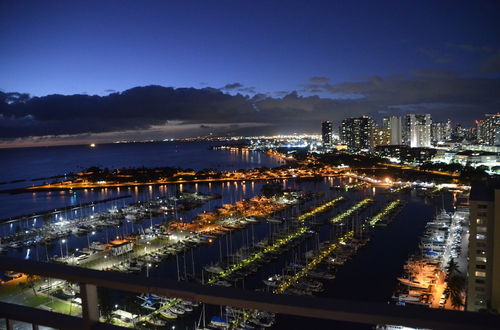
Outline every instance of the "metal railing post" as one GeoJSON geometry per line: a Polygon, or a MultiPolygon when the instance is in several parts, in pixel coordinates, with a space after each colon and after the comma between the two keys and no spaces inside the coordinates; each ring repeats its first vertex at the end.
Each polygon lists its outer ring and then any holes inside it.
{"type": "Polygon", "coordinates": [[[85,329],[91,329],[92,326],[99,322],[99,312],[98,303],[97,288],[95,285],[84,283],[80,283],[80,293],[82,301],[82,315],[85,329]]]}

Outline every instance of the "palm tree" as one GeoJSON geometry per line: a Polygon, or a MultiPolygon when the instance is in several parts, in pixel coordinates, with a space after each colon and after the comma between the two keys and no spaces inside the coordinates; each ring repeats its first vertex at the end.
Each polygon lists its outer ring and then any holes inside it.
{"type": "Polygon", "coordinates": [[[28,287],[32,288],[34,295],[37,295],[37,293],[35,289],[35,285],[36,277],[37,276],[30,274],[27,275],[27,280],[26,282],[28,287]]]}
{"type": "Polygon", "coordinates": [[[451,300],[452,307],[456,309],[464,305],[462,298],[462,294],[465,289],[465,279],[458,268],[458,263],[452,258],[449,262],[446,268],[447,274],[445,279],[446,287],[444,292],[446,299],[450,298],[451,300]]]}
{"type": "Polygon", "coordinates": [[[446,265],[447,276],[451,276],[456,273],[458,274],[462,274],[461,273],[459,269],[458,264],[453,258],[451,258],[447,266],[446,265]]]}

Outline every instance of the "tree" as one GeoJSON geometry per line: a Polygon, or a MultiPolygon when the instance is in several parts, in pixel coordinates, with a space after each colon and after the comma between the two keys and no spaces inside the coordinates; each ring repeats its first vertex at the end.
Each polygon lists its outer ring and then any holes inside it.
{"type": "Polygon", "coordinates": [[[32,288],[34,295],[37,295],[37,293],[35,289],[36,276],[32,275],[33,274],[28,274],[26,283],[29,288],[32,288]]]}
{"type": "Polygon", "coordinates": [[[451,258],[446,267],[447,275],[447,277],[452,275],[456,273],[459,274],[461,273],[458,267],[458,263],[452,258],[451,258]]]}
{"type": "Polygon", "coordinates": [[[444,293],[447,299],[450,298],[451,303],[453,308],[457,309],[464,305],[462,295],[465,289],[465,279],[462,275],[459,269],[457,262],[452,258],[446,267],[447,274],[445,279],[446,287],[444,293]]]}
{"type": "Polygon", "coordinates": [[[98,289],[98,299],[99,309],[102,317],[104,317],[108,323],[111,320],[112,316],[113,308],[113,304],[111,294],[111,290],[102,287],[98,289]]]}

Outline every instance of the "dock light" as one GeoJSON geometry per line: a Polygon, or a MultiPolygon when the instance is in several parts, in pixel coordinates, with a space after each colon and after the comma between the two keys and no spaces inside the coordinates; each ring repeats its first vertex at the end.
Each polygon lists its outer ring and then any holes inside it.
{"type": "Polygon", "coordinates": [[[93,232],[90,234],[94,235],[95,233],[95,231],[91,231],[93,232]]]}
{"type": "Polygon", "coordinates": [[[66,240],[64,239],[63,238],[62,243],[66,243],[66,240]]]}

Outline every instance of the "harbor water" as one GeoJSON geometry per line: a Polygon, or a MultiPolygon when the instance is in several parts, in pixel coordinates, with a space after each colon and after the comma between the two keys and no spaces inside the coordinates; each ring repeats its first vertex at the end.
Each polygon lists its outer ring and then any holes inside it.
{"type": "MultiPolygon", "coordinates": [[[[171,197],[181,192],[197,192],[209,195],[220,195],[219,199],[213,199],[191,210],[160,216],[152,216],[134,223],[125,221],[116,227],[108,227],[89,235],[72,236],[43,245],[8,250],[7,255],[27,259],[44,261],[55,256],[68,255],[78,249],[88,248],[90,242],[103,242],[170,221],[192,222],[198,213],[213,211],[225,204],[229,204],[261,194],[264,181],[157,185],[128,188],[111,188],[12,194],[0,193],[0,210],[3,218],[14,217],[23,214],[45,211],[70,205],[77,206],[85,203],[124,196],[128,197],[77,209],[0,224],[0,237],[61,220],[73,221],[114,208],[122,208],[131,203],[153,200],[161,196],[171,197]]],[[[210,143],[170,143],[120,144],[104,145],[93,148],[86,146],[1,150],[2,159],[8,160],[0,165],[2,188],[11,189],[29,185],[43,180],[30,181],[42,177],[46,178],[94,166],[114,168],[168,166],[198,169],[209,168],[235,170],[240,168],[271,167],[283,165],[279,160],[261,153],[209,150],[210,143]],[[22,182],[8,183],[16,180],[27,180],[22,182]]],[[[335,273],[336,279],[323,281],[325,290],[317,296],[361,301],[388,302],[407,257],[414,252],[426,223],[443,207],[449,210],[453,208],[450,196],[437,200],[418,196],[411,189],[397,195],[408,204],[387,227],[375,227],[371,233],[370,242],[335,273]]],[[[393,197],[384,193],[385,189],[370,187],[348,191],[331,190],[332,186],[353,183],[354,179],[324,178],[320,180],[283,180],[277,181],[285,188],[314,193],[314,197],[300,204],[287,208],[272,216],[278,219],[288,219],[324,202],[340,196],[346,198],[342,203],[314,217],[313,232],[296,246],[286,251],[277,259],[265,264],[254,273],[235,283],[235,286],[250,290],[267,290],[263,280],[302,260],[307,252],[317,250],[320,243],[334,239],[345,228],[332,226],[329,219],[365,198],[374,198],[374,203],[348,221],[347,226],[355,226],[378,212],[393,197]]],[[[241,248],[290,229],[287,221],[275,223],[263,221],[214,239],[210,244],[191,248],[160,262],[139,275],[173,280],[184,277],[208,278],[209,274],[204,271],[204,266],[234,257],[241,248]]],[[[333,323],[320,320],[278,315],[273,329],[311,328],[329,328],[333,323]]],[[[193,328],[200,314],[200,309],[171,323],[180,329],[193,328]]],[[[337,328],[366,329],[370,326],[338,323],[337,328]]],[[[220,314],[219,306],[208,306],[207,317],[220,314]]],[[[123,295],[117,295],[114,299],[123,300],[123,295]]]]}

